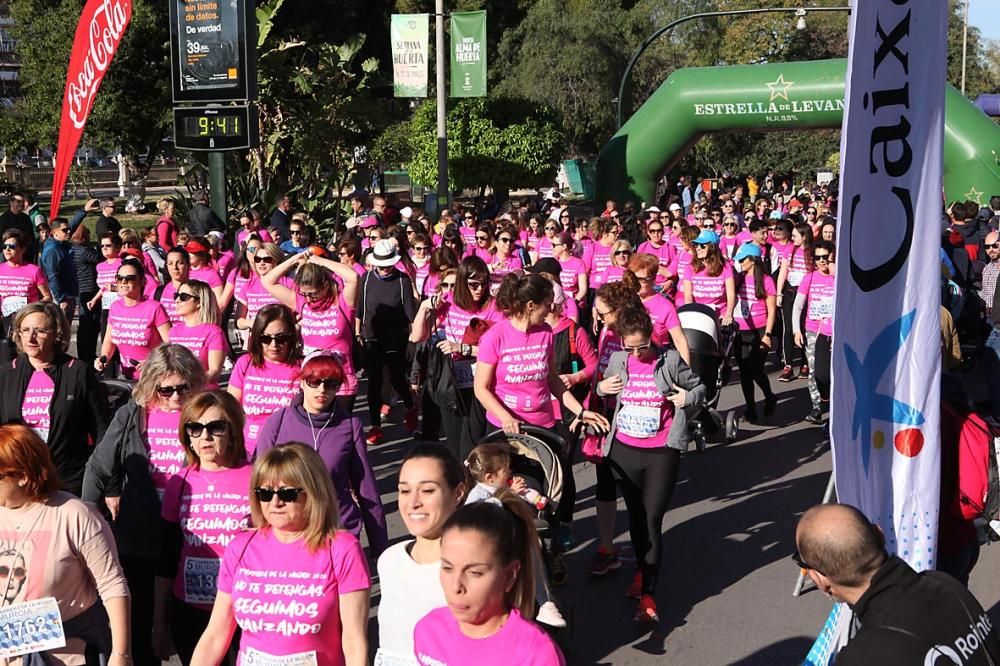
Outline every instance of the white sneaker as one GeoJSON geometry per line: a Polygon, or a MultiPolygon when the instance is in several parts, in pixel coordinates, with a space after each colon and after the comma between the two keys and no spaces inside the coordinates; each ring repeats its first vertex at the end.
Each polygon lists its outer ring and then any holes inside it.
{"type": "Polygon", "coordinates": [[[556,628],[564,628],[568,625],[555,603],[551,601],[547,601],[541,605],[536,615],[536,620],[540,623],[556,628]]]}

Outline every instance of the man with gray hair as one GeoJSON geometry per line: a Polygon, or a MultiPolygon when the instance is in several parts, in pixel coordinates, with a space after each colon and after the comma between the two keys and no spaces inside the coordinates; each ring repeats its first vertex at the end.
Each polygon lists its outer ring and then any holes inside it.
{"type": "MultiPolygon", "coordinates": [[[[111,197],[99,199],[98,216],[95,227],[97,239],[107,233],[113,233],[117,235],[123,226],[114,216],[116,208],[115,200],[111,197]]],[[[95,210],[92,206],[89,210],[95,210]]]]}
{"type": "Polygon", "coordinates": [[[192,198],[193,204],[188,216],[188,231],[191,236],[202,237],[207,236],[210,231],[216,231],[225,232],[225,224],[208,204],[209,199],[206,191],[199,190],[194,192],[192,198]]]}
{"type": "Polygon", "coordinates": [[[824,504],[810,509],[800,518],[795,537],[797,549],[793,558],[822,592],[841,602],[847,603],[853,612],[852,637],[836,658],[836,666],[855,666],[879,664],[898,664],[902,666],[948,665],[981,666],[1000,664],[1000,642],[988,615],[966,588],[949,575],[934,571],[916,572],[903,560],[886,552],[884,534],[861,511],[848,505],[824,504]]]}

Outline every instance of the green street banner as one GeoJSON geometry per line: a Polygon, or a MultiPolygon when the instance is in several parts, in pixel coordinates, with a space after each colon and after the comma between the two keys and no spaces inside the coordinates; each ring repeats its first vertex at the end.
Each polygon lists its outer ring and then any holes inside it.
{"type": "Polygon", "coordinates": [[[486,11],[481,11],[469,12],[451,13],[451,97],[482,97],[486,95],[486,11]]]}
{"type": "Polygon", "coordinates": [[[390,33],[394,80],[394,97],[427,97],[429,14],[397,14],[391,16],[390,33]]]}

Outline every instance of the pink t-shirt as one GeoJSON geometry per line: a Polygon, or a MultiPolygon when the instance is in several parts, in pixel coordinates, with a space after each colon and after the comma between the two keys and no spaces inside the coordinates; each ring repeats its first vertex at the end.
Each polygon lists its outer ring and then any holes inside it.
{"type": "Polygon", "coordinates": [[[142,301],[130,306],[120,299],[113,303],[109,312],[109,324],[112,328],[112,341],[117,347],[122,360],[122,368],[127,368],[145,360],[153,348],[157,347],[162,342],[158,327],[169,322],[166,312],[159,302],[150,300],[142,301]]]}
{"type": "Polygon", "coordinates": [[[477,245],[470,248],[470,252],[468,256],[474,256],[480,258],[488,265],[490,264],[493,258],[493,254],[489,248],[482,248],[477,245]]]}
{"type": "Polygon", "coordinates": [[[690,264],[681,275],[682,280],[691,282],[692,288],[692,294],[694,302],[709,305],[715,308],[717,313],[720,317],[724,315],[727,306],[726,281],[734,278],[731,264],[724,263],[721,273],[717,276],[708,276],[706,267],[696,273],[690,264]]]}
{"type": "Polygon", "coordinates": [[[38,288],[39,285],[47,285],[47,278],[44,271],[38,266],[33,264],[22,264],[16,267],[4,261],[0,266],[0,306],[3,316],[12,315],[29,303],[38,302],[41,298],[41,294],[38,288]]]}
{"type": "Polygon", "coordinates": [[[370,585],[366,558],[356,538],[346,531],[339,531],[314,553],[300,541],[285,543],[278,540],[268,528],[239,534],[226,549],[218,576],[218,590],[231,595],[235,619],[242,632],[239,664],[247,665],[266,662],[266,656],[282,657],[302,654],[302,663],[314,663],[318,666],[342,666],[344,662],[339,604],[339,595],[368,589],[370,585]],[[305,661],[310,653],[314,653],[314,661],[305,661]]]}
{"type": "Polygon", "coordinates": [[[296,309],[300,314],[300,323],[304,352],[307,354],[315,350],[325,350],[333,352],[342,365],[345,375],[345,381],[337,395],[356,395],[358,380],[352,364],[352,354],[354,335],[354,310],[346,305],[341,294],[337,294],[337,301],[324,310],[315,310],[313,304],[296,292],[296,309]]]}
{"type": "MultiPolygon", "coordinates": [[[[246,318],[253,321],[260,310],[267,305],[278,303],[277,299],[266,289],[258,275],[253,274],[249,279],[241,282],[238,278],[234,294],[236,300],[245,305],[247,309],[246,318]]],[[[294,291],[294,281],[287,276],[283,276],[278,283],[294,291]]]]}
{"type": "Polygon", "coordinates": [[[221,280],[225,283],[228,279],[229,275],[233,272],[237,264],[237,260],[232,251],[227,250],[221,253],[215,261],[215,266],[221,280]]]}
{"type": "MultiPolygon", "coordinates": [[[[475,312],[464,310],[453,303],[453,292],[444,296],[438,316],[438,328],[444,331],[445,337],[448,341],[461,344],[470,323],[475,318],[494,324],[503,320],[503,315],[496,310],[494,302],[490,299],[484,307],[475,312]]],[[[474,378],[473,373],[474,359],[463,358],[455,356],[452,368],[456,389],[468,389],[473,387],[474,378]]]]}
{"type": "Polygon", "coordinates": [[[807,297],[805,329],[807,331],[829,336],[833,335],[833,316],[835,276],[831,274],[824,274],[814,270],[806,275],[799,286],[799,293],[807,297]]]}
{"type": "Polygon", "coordinates": [[[459,226],[459,232],[466,248],[472,248],[475,244],[475,240],[476,230],[475,226],[459,226]]]}
{"type": "Polygon", "coordinates": [[[211,288],[222,287],[223,282],[216,269],[211,266],[203,266],[198,268],[190,267],[189,276],[189,280],[198,280],[206,283],[211,288]]]}
{"type": "Polygon", "coordinates": [[[181,321],[173,325],[168,336],[169,342],[181,345],[187,348],[197,356],[206,370],[208,370],[208,356],[210,351],[226,351],[227,345],[223,331],[218,325],[206,323],[198,324],[192,327],[181,321]]]}
{"type": "Polygon", "coordinates": [[[643,300],[643,304],[649,314],[653,324],[653,340],[657,345],[664,347],[672,345],[670,333],[670,329],[681,326],[675,307],[672,302],[661,294],[655,294],[643,300]]]}
{"type": "Polygon", "coordinates": [[[498,632],[491,636],[481,639],[471,638],[465,635],[448,607],[443,607],[431,611],[418,622],[414,630],[414,655],[421,666],[454,666],[474,664],[478,666],[564,666],[565,661],[559,649],[548,635],[534,623],[524,619],[516,609],[511,610],[507,620],[498,632]]]}
{"type": "Polygon", "coordinates": [[[720,250],[724,258],[731,260],[735,255],[736,250],[744,243],[752,240],[751,233],[742,231],[733,236],[720,235],[720,250]]]}
{"type": "Polygon", "coordinates": [[[611,356],[614,352],[622,350],[622,340],[613,330],[608,327],[602,327],[598,342],[598,362],[597,371],[595,375],[595,383],[603,380],[611,356]]]}
{"type": "Polygon", "coordinates": [[[794,245],[791,241],[787,241],[784,243],[779,243],[771,238],[771,243],[772,253],[776,253],[777,257],[780,261],[786,261],[790,259],[794,245]]]}
{"type": "Polygon", "coordinates": [[[296,376],[299,370],[298,366],[270,362],[265,359],[262,367],[254,366],[251,362],[251,357],[247,354],[240,357],[236,362],[229,381],[229,386],[242,392],[241,402],[246,416],[244,435],[248,457],[252,457],[255,450],[257,437],[263,424],[272,413],[291,404],[298,387],[296,376]]]}
{"type": "Polygon", "coordinates": [[[153,407],[147,414],[146,432],[150,471],[155,488],[162,500],[169,478],[180,472],[186,465],[184,448],[179,439],[180,411],[165,412],[153,407]]]}
{"type": "Polygon", "coordinates": [[[171,324],[175,324],[183,320],[177,313],[175,297],[176,289],[172,281],[168,281],[165,285],[160,298],[160,303],[166,313],[171,324]]]}
{"type": "Polygon", "coordinates": [[[538,241],[536,248],[537,255],[539,259],[544,258],[549,258],[553,257],[554,250],[551,239],[545,236],[538,241]]]}
{"type": "Polygon", "coordinates": [[[512,272],[523,270],[523,263],[519,255],[516,253],[504,258],[500,258],[495,256],[489,264],[491,275],[491,285],[498,288],[504,277],[508,274],[512,272]]]}
{"type": "MultiPolygon", "coordinates": [[[[120,258],[114,258],[109,262],[106,260],[101,262],[96,265],[96,279],[98,287],[106,292],[111,292],[116,285],[116,277],[117,271],[122,262],[120,258]]],[[[109,301],[108,307],[111,305],[109,301]]]]}
{"type": "Polygon", "coordinates": [[[246,229],[241,229],[236,236],[238,245],[243,246],[250,235],[255,234],[259,236],[263,242],[274,242],[270,234],[267,230],[261,229],[254,231],[250,231],[246,229]]]}
{"type": "Polygon", "coordinates": [[[660,391],[656,385],[654,374],[658,358],[655,354],[645,361],[630,354],[627,363],[628,379],[619,396],[620,405],[616,421],[616,436],[622,443],[639,448],[661,448],[665,446],[674,412],[673,404],[660,391]]]}
{"type": "MultiPolygon", "coordinates": [[[[518,331],[508,319],[493,325],[480,340],[478,359],[479,363],[494,366],[494,379],[491,388],[501,403],[517,418],[534,425],[549,428],[555,424],[548,380],[553,350],[553,334],[550,326],[543,323],[524,332],[518,331]]],[[[499,420],[491,413],[487,412],[487,419],[493,424],[499,426],[499,420]]]]}
{"type": "Polygon", "coordinates": [[[582,260],[574,256],[570,256],[568,259],[560,260],[561,271],[559,277],[560,282],[566,295],[574,300],[578,300],[582,295],[579,294],[579,281],[578,276],[582,274],[586,274],[586,266],[582,260]]]}
{"type": "Polygon", "coordinates": [[[618,266],[610,265],[599,273],[592,276],[592,280],[601,285],[616,282],[621,280],[625,270],[625,268],[618,266]]]}
{"type": "Polygon", "coordinates": [[[788,284],[794,287],[798,287],[808,272],[808,266],[806,260],[805,251],[800,247],[795,247],[788,258],[789,266],[786,279],[788,284]]]}
{"type": "MultiPolygon", "coordinates": [[[[653,245],[651,241],[647,241],[639,245],[637,252],[642,253],[650,254],[657,257],[660,267],[669,267],[673,260],[675,253],[673,246],[669,243],[665,242],[658,248],[653,245]]],[[[665,283],[666,278],[658,272],[655,279],[657,285],[665,283]]]]}
{"type": "MultiPolygon", "coordinates": [[[[737,280],[737,305],[733,315],[740,331],[757,330],[763,332],[767,322],[767,306],[766,299],[758,299],[756,295],[756,285],[753,273],[749,273],[744,276],[742,280],[737,280]]],[[[764,275],[764,287],[766,296],[774,296],[776,293],[774,281],[770,276],[764,275]]]]}
{"type": "Polygon", "coordinates": [[[47,442],[51,425],[50,410],[55,388],[53,379],[43,370],[35,370],[31,376],[22,403],[22,417],[25,423],[33,428],[42,440],[47,442]]]}
{"type": "Polygon", "coordinates": [[[604,284],[604,271],[611,266],[612,261],[611,246],[606,246],[599,242],[595,242],[592,247],[592,253],[590,257],[589,271],[590,277],[590,287],[596,289],[604,284]]]}
{"type": "Polygon", "coordinates": [[[180,561],[172,592],[178,600],[209,611],[215,601],[217,580],[221,559],[227,546],[237,534],[249,527],[249,489],[253,467],[245,462],[232,469],[209,471],[191,466],[168,479],[164,494],[161,512],[162,519],[180,526],[183,537],[180,561]]]}

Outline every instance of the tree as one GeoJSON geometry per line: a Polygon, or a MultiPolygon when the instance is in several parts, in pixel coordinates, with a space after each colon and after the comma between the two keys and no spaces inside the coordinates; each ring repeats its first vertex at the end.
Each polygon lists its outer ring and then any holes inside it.
{"type": "MultiPolygon", "coordinates": [[[[726,19],[722,26],[723,34],[719,64],[749,64],[834,58],[847,56],[847,30],[848,14],[838,12],[815,12],[806,15],[807,29],[803,31],[796,30],[797,19],[790,13],[756,14],[726,19]]],[[[719,0],[718,6],[719,10],[733,10],[786,7],[789,3],[779,0],[719,0]]],[[[819,0],[809,5],[820,7],[838,6],[846,4],[840,0],[819,0]]]]}
{"type": "MultiPolygon", "coordinates": [[[[447,116],[449,167],[449,186],[455,189],[480,189],[488,185],[499,191],[552,181],[563,153],[565,139],[557,115],[549,108],[521,98],[495,96],[486,98],[461,99],[450,108],[447,116]]],[[[437,183],[436,104],[429,99],[418,108],[412,120],[404,126],[390,129],[391,138],[378,142],[380,146],[398,145],[400,136],[410,136],[406,165],[412,181],[429,186],[437,183]]]]}
{"type": "MultiPolygon", "coordinates": [[[[968,29],[966,55],[966,82],[965,93],[970,99],[974,99],[984,92],[994,92],[983,42],[979,29],[970,25],[968,29]]],[[[950,6],[947,42],[947,78],[950,83],[961,91],[962,67],[962,52],[964,24],[964,5],[956,0],[950,0],[950,6]]]]}
{"type": "Polygon", "coordinates": [[[984,54],[990,75],[991,83],[991,88],[990,92],[1000,92],[1000,40],[994,39],[990,39],[985,41],[984,50],[984,54]]]}

